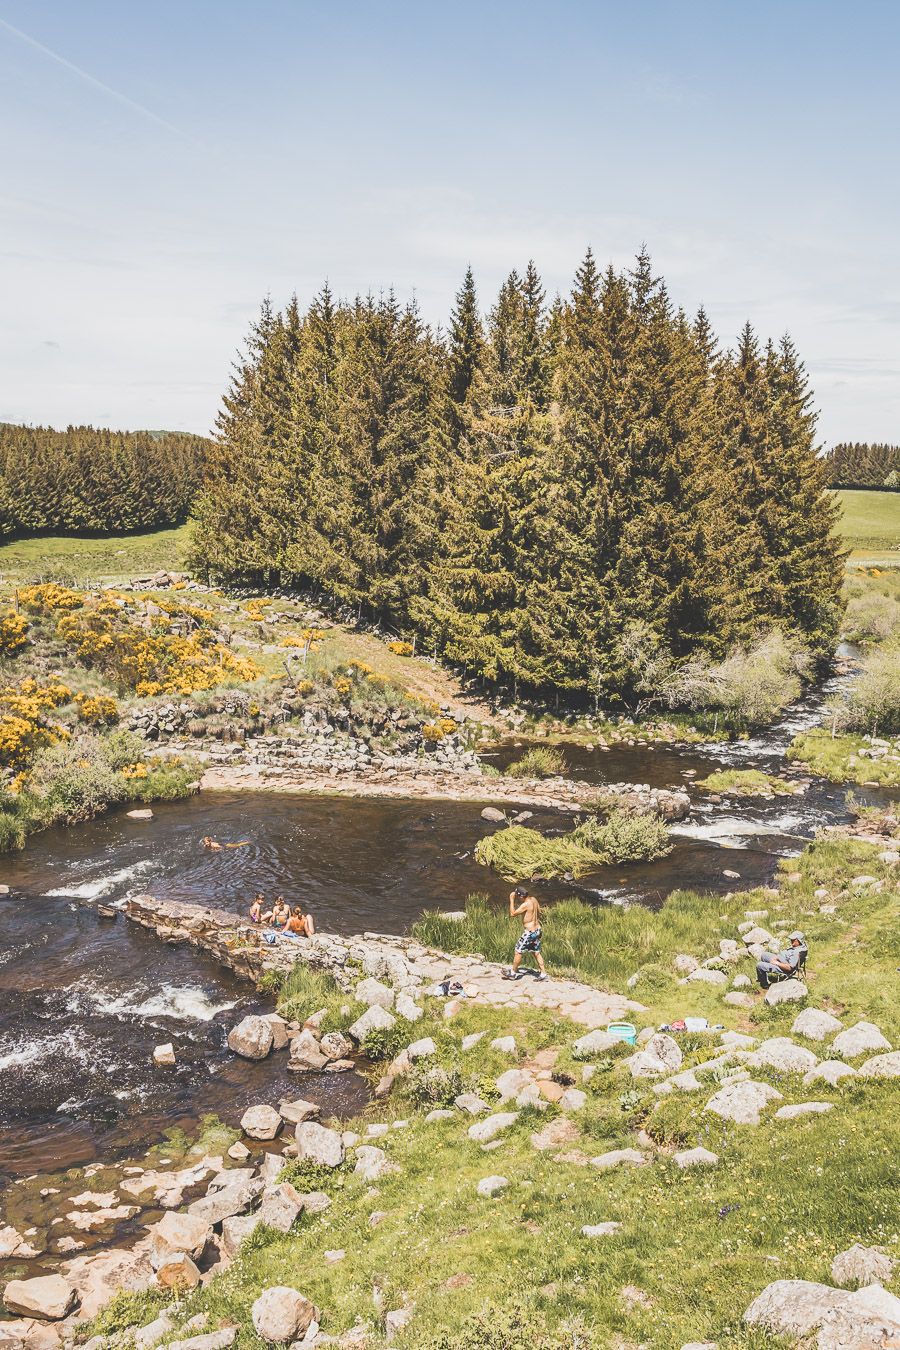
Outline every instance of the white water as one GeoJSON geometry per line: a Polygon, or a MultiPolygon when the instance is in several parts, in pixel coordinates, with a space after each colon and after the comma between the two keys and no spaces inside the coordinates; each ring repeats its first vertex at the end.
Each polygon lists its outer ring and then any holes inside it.
{"type": "Polygon", "coordinates": [[[118,887],[144,872],[152,866],[151,860],[144,859],[128,867],[77,885],[52,889],[46,892],[47,896],[85,900],[93,900],[107,895],[118,887]]]}
{"type": "Polygon", "coordinates": [[[178,1020],[209,1022],[219,1014],[235,1007],[234,1001],[213,1003],[203,989],[194,986],[180,987],[170,984],[162,984],[154,992],[141,985],[119,992],[104,990],[87,981],[82,981],[73,988],[67,1005],[71,1013],[85,1012],[118,1015],[130,1015],[147,1018],[164,1017],[178,1020]]]}

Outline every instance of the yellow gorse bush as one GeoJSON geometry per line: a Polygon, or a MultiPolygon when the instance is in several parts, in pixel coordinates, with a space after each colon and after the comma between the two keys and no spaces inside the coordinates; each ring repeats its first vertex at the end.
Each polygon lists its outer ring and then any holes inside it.
{"type": "Polygon", "coordinates": [[[81,607],[85,599],[84,595],[58,583],[50,582],[23,588],[18,591],[19,602],[30,612],[48,614],[58,611],[70,611],[81,607]]]}
{"type": "Polygon", "coordinates": [[[454,733],[457,729],[457,723],[451,718],[441,718],[432,723],[427,723],[422,726],[422,734],[425,740],[438,741],[454,733]]]}
{"type": "Polygon", "coordinates": [[[21,650],[27,643],[28,622],[23,616],[11,610],[0,616],[0,656],[10,656],[21,650]]]}
{"type": "Polygon", "coordinates": [[[110,723],[118,719],[118,706],[114,698],[103,695],[92,696],[81,693],[77,693],[74,700],[80,720],[91,725],[101,725],[110,723]]]}
{"type": "Polygon", "coordinates": [[[68,738],[69,733],[65,728],[47,716],[53,709],[71,698],[71,690],[59,681],[42,687],[31,677],[17,684],[0,688],[0,766],[20,769],[28,766],[38,750],[68,738]]]}
{"type": "Polygon", "coordinates": [[[393,654],[406,657],[412,656],[414,652],[413,645],[408,642],[400,640],[388,642],[387,649],[393,654]]]}

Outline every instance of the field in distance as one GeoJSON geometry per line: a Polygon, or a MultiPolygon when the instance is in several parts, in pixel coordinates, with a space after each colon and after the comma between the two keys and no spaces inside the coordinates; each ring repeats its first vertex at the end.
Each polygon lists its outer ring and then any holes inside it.
{"type": "Polygon", "coordinates": [[[843,510],[838,529],[853,552],[854,562],[863,556],[875,563],[900,565],[900,493],[868,490],[840,490],[835,493],[843,510]]]}

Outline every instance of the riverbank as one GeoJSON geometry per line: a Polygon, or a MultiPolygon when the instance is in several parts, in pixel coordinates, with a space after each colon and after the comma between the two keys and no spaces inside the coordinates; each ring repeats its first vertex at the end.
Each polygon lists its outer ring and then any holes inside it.
{"type": "MultiPolygon", "coordinates": [[[[318,1131],[287,1119],[265,1151],[298,1151],[281,1180],[245,1133],[250,1158],[229,1159],[199,1186],[213,1227],[198,1265],[217,1271],[171,1308],[160,1340],[214,1334],[218,1344],[258,1347],[253,1308],[267,1287],[292,1287],[315,1305],[323,1332],[345,1344],[436,1350],[557,1350],[573,1341],[592,1350],[643,1343],[669,1350],[701,1340],[752,1350],[771,1332],[834,1350],[829,1325],[852,1316],[857,1347],[881,1344],[863,1339],[865,1300],[848,1304],[852,1282],[838,1256],[858,1242],[860,1283],[882,1280],[882,1317],[895,1316],[900,1251],[893,1202],[897,1187],[900,1015],[895,997],[900,888],[893,828],[888,820],[866,841],[842,838],[819,841],[783,866],[774,887],[723,897],[681,894],[660,917],[657,944],[648,947],[639,911],[627,924],[609,910],[582,945],[602,944],[608,964],[604,986],[624,993],[631,982],[646,1008],[628,1014],[642,1032],[638,1055],[552,1009],[436,999],[386,961],[374,977],[355,969],[353,987],[394,1018],[409,1049],[388,1094],[354,1119],[318,1131]],[[810,946],[807,980],[776,986],[769,999],[753,991],[754,954],[800,923],[810,946]],[[688,1012],[722,1031],[655,1033],[688,1012]],[[285,1205],[290,1231],[258,1227],[258,1214],[272,1213],[285,1205]],[[212,1217],[224,1204],[239,1209],[236,1221],[212,1217]],[[413,1004],[422,1011],[412,1024],[396,1014],[413,1004]]],[[[90,1329],[102,1335],[94,1350],[122,1344],[126,1328],[150,1324],[172,1300],[171,1292],[139,1291],[132,1257],[130,1287],[90,1329]]],[[[472,940],[466,924],[457,923],[461,946],[472,940]]],[[[416,947],[389,939],[385,953],[416,947]]]]}

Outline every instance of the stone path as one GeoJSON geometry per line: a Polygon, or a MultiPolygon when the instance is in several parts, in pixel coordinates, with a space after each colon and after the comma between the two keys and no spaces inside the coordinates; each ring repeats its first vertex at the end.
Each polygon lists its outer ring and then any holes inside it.
{"type": "Polygon", "coordinates": [[[643,1005],[616,994],[607,993],[577,981],[552,979],[542,983],[527,975],[517,982],[502,979],[503,966],[478,957],[454,955],[424,947],[413,939],[373,933],[343,937],[318,933],[313,939],[280,937],[274,946],[266,945],[258,928],[223,910],[142,895],[129,899],[124,910],[128,918],[155,932],[162,941],[192,943],[238,974],[256,981],[268,971],[287,971],[299,962],[330,971],[341,987],[350,990],[362,971],[369,975],[399,974],[398,985],[431,987],[450,975],[462,982],[467,998],[473,1002],[511,1008],[531,1006],[550,1009],[592,1029],[644,1009],[643,1005]]]}

